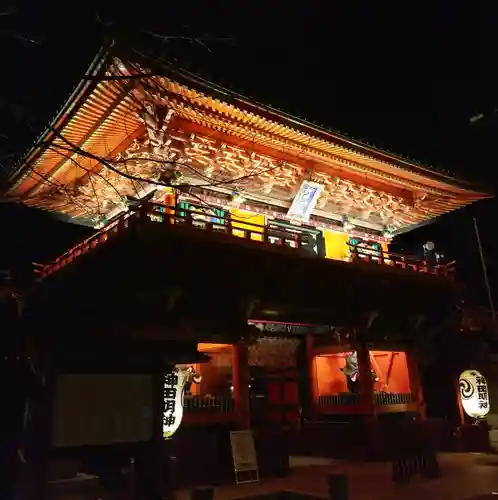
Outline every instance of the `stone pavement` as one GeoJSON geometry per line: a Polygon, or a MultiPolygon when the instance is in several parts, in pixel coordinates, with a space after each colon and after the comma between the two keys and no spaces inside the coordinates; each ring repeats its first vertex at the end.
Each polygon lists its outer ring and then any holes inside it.
{"type": "MultiPolygon", "coordinates": [[[[253,499],[264,495],[285,491],[327,499],[328,495],[328,474],[343,473],[347,475],[349,486],[349,500],[487,500],[498,499],[498,455],[470,454],[442,454],[439,458],[441,470],[441,478],[432,480],[413,478],[409,485],[392,485],[390,464],[384,463],[347,462],[299,457],[292,458],[292,474],[286,478],[263,480],[259,483],[220,486],[216,488],[214,500],[253,499]]],[[[49,496],[50,500],[96,500],[99,496],[94,487],[84,487],[73,493],[60,491],[49,496]]],[[[175,500],[190,500],[191,492],[186,490],[175,491],[175,500]]],[[[18,499],[23,499],[21,494],[18,499]]],[[[106,500],[107,496],[101,495],[106,500]]]]}
{"type": "MultiPolygon", "coordinates": [[[[328,460],[314,462],[303,458],[295,459],[292,476],[286,478],[269,480],[264,480],[260,483],[221,486],[215,489],[215,500],[228,500],[255,497],[278,491],[288,491],[316,496],[324,499],[328,497],[328,473],[344,473],[348,476],[349,490],[349,500],[389,500],[393,499],[414,500],[475,500],[498,499],[498,456],[475,454],[442,454],[439,458],[441,469],[441,478],[432,480],[413,478],[409,485],[393,485],[391,478],[391,467],[386,463],[343,462],[328,460]]],[[[186,500],[189,496],[187,491],[178,491],[174,500],[186,500]]]]}

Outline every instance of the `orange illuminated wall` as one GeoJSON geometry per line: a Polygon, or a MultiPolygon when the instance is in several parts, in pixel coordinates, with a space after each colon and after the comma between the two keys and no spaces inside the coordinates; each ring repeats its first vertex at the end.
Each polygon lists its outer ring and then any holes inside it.
{"type": "Polygon", "coordinates": [[[191,395],[205,397],[230,396],[230,389],[232,377],[233,353],[231,344],[216,344],[200,343],[198,346],[198,351],[208,354],[211,358],[209,362],[195,365],[195,369],[202,377],[200,384],[192,384],[191,389],[191,395]]]}
{"type": "Polygon", "coordinates": [[[314,358],[316,378],[317,395],[320,396],[337,395],[341,393],[347,393],[348,391],[346,379],[341,369],[345,365],[344,356],[341,352],[340,354],[336,354],[317,356],[314,358]]]}
{"type": "MultiPolygon", "coordinates": [[[[348,261],[350,258],[350,250],[348,245],[349,237],[346,233],[338,232],[324,228],[323,233],[325,244],[326,258],[330,259],[348,261]]],[[[383,252],[388,253],[388,244],[384,242],[381,245],[383,252]]]]}
{"type": "Polygon", "coordinates": [[[231,221],[234,235],[242,238],[246,238],[246,231],[243,230],[253,231],[251,235],[251,239],[257,241],[263,241],[263,234],[256,234],[258,233],[262,233],[266,224],[266,219],[265,215],[253,213],[235,208],[231,208],[231,221]]]}
{"type": "Polygon", "coordinates": [[[391,393],[411,393],[406,353],[405,352],[379,351],[370,351],[373,358],[373,367],[380,379],[374,388],[377,390],[384,390],[391,393]]]}
{"type": "MultiPolygon", "coordinates": [[[[374,390],[392,393],[411,393],[406,353],[402,352],[382,351],[371,351],[371,365],[380,381],[375,383],[374,390]]],[[[315,381],[318,396],[336,395],[348,392],[346,378],[341,370],[345,365],[345,353],[336,353],[316,356],[313,361],[314,365],[315,381]]]]}
{"type": "Polygon", "coordinates": [[[326,258],[337,260],[348,260],[349,256],[349,248],[347,244],[349,237],[346,233],[341,233],[326,229],[323,232],[325,243],[326,258]]]}

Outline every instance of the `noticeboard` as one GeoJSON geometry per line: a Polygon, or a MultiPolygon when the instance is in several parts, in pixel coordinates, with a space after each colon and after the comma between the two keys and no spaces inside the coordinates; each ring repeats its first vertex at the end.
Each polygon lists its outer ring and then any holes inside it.
{"type": "Polygon", "coordinates": [[[248,482],[255,482],[259,481],[259,477],[257,457],[254,442],[253,434],[251,430],[244,430],[240,431],[232,431],[230,434],[230,440],[235,474],[237,483],[248,482]]]}
{"type": "Polygon", "coordinates": [[[145,374],[65,374],[58,377],[56,381],[53,416],[52,446],[57,447],[99,446],[150,441],[152,434],[152,376],[145,374]]]}

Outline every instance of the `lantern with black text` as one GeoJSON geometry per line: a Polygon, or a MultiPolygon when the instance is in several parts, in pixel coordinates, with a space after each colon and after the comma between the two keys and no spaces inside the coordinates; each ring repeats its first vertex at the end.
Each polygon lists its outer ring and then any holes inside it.
{"type": "Polygon", "coordinates": [[[191,369],[185,368],[174,367],[171,372],[165,375],[164,386],[164,401],[163,424],[163,435],[166,439],[171,438],[180,426],[183,415],[183,405],[185,388],[192,374],[191,369]]]}
{"type": "Polygon", "coordinates": [[[473,418],[484,418],[490,411],[488,387],[485,377],[481,373],[476,370],[466,370],[460,375],[459,380],[460,397],[463,409],[467,415],[473,418]]]}

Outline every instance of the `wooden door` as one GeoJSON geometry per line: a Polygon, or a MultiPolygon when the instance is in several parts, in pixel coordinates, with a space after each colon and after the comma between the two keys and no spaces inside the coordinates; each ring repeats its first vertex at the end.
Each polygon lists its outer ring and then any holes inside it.
{"type": "Polygon", "coordinates": [[[293,424],[299,422],[300,416],[300,408],[298,382],[298,375],[296,370],[287,371],[280,373],[269,374],[267,381],[267,400],[268,416],[271,423],[280,424],[293,424]]]}

